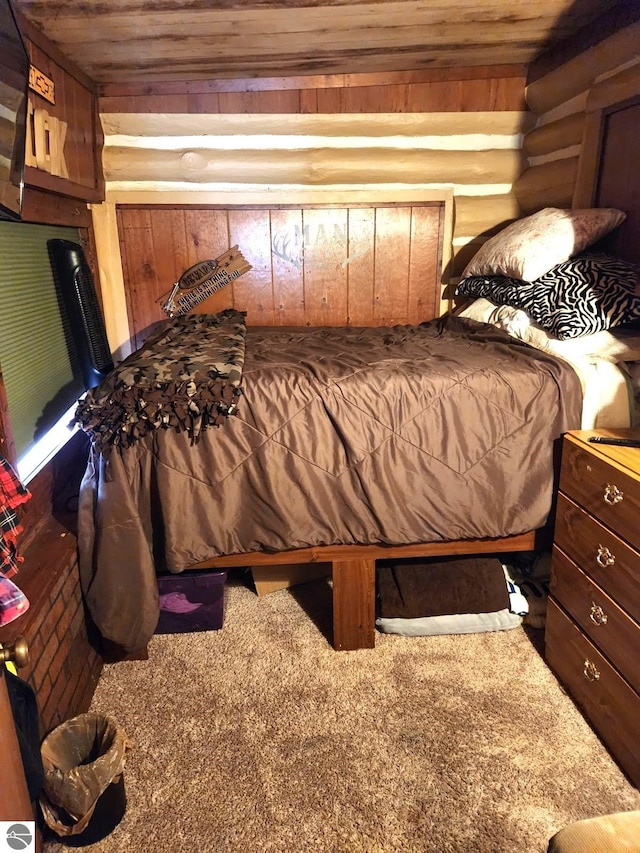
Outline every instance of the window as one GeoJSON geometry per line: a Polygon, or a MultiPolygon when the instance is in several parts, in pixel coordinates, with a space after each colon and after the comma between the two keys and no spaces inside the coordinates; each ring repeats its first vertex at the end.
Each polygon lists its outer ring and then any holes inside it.
{"type": "Polygon", "coordinates": [[[57,291],[48,255],[47,240],[57,238],[79,242],[78,230],[71,228],[0,221],[0,363],[5,386],[10,422],[18,458],[18,471],[24,483],[28,481],[60,444],[49,432],[57,424],[62,427],[63,440],[71,434],[66,428],[67,419],[71,419],[75,402],[84,392],[82,376],[72,343],[68,322],[57,291]]]}

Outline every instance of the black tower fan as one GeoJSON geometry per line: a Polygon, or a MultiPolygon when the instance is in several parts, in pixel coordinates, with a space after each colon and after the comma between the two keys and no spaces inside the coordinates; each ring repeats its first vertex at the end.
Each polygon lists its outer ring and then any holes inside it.
{"type": "Polygon", "coordinates": [[[92,274],[81,246],[71,241],[62,239],[51,239],[47,244],[54,278],[65,307],[73,339],[79,359],[84,385],[87,390],[96,386],[114,367],[92,274]]]}

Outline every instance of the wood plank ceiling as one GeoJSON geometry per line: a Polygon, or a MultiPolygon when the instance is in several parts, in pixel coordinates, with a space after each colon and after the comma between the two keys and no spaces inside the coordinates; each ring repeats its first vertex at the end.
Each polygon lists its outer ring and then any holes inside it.
{"type": "Polygon", "coordinates": [[[456,0],[330,0],[216,0],[22,0],[12,0],[14,7],[39,28],[92,79],[99,83],[137,83],[188,80],[403,71],[481,65],[528,64],[552,45],[574,34],[616,5],[612,0],[456,0]]]}

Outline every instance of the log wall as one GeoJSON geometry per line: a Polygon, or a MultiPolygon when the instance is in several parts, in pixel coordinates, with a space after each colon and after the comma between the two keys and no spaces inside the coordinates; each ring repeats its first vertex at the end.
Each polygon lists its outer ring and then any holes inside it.
{"type": "Polygon", "coordinates": [[[529,213],[547,206],[566,207],[586,207],[594,203],[594,181],[597,168],[602,113],[610,106],[640,94],[640,23],[635,23],[619,31],[533,81],[526,87],[526,100],[531,111],[537,115],[536,124],[525,135],[523,149],[527,165],[514,185],[514,192],[523,213],[529,213]]]}
{"type": "Polygon", "coordinates": [[[99,103],[105,142],[103,155],[107,209],[95,210],[96,239],[106,247],[101,256],[102,280],[109,281],[112,292],[103,294],[111,309],[109,336],[115,351],[121,353],[131,306],[126,267],[123,275],[113,257],[117,216],[108,206],[160,204],[179,209],[187,205],[296,204],[305,201],[343,201],[367,194],[374,201],[439,201],[447,195],[447,244],[442,252],[444,284],[456,275],[481,241],[519,215],[511,189],[522,168],[521,145],[530,118],[524,102],[525,69],[521,66],[493,66],[413,72],[169,83],[140,86],[120,84],[102,86],[99,103]]]}

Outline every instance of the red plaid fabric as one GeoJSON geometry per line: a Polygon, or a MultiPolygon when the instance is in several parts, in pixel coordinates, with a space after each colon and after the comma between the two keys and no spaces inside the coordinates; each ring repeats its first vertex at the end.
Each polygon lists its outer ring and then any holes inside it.
{"type": "Polygon", "coordinates": [[[30,492],[25,488],[11,465],[4,457],[0,456],[0,573],[8,578],[15,574],[18,569],[18,564],[23,559],[18,553],[16,543],[17,538],[23,529],[16,512],[17,507],[26,502],[31,496],[30,492]]]}

